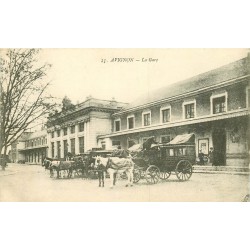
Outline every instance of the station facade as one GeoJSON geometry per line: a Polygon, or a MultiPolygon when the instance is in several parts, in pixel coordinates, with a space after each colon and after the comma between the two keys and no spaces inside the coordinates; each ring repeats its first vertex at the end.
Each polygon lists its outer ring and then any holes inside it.
{"type": "Polygon", "coordinates": [[[47,154],[48,147],[47,140],[47,131],[44,129],[40,131],[30,132],[24,132],[20,138],[14,143],[11,146],[11,161],[14,162],[19,163],[40,164],[42,163],[42,161],[47,154]]]}
{"type": "Polygon", "coordinates": [[[48,156],[52,158],[65,159],[67,153],[80,154],[94,148],[113,149],[120,146],[124,149],[145,141],[150,137],[154,136],[156,141],[162,143],[167,143],[178,135],[193,133],[195,135],[196,157],[201,150],[207,156],[211,147],[214,149],[216,165],[221,166],[249,166],[250,135],[249,122],[250,88],[250,76],[249,71],[250,65],[249,56],[240,60],[180,82],[175,83],[136,99],[136,101],[128,104],[113,100],[103,100],[87,97],[85,101],[76,105],[72,109],[49,116],[46,130],[30,133],[26,132],[11,147],[11,158],[13,162],[24,161],[28,163],[41,163],[43,157],[48,156]]]}
{"type": "Polygon", "coordinates": [[[207,156],[211,147],[214,149],[216,165],[221,166],[249,166],[249,143],[250,139],[249,122],[250,89],[249,85],[250,81],[249,70],[250,66],[248,57],[240,60],[180,82],[165,87],[140,98],[112,115],[112,132],[98,136],[98,145],[108,149],[118,145],[126,149],[135,144],[144,142],[149,137],[154,136],[157,142],[167,143],[177,135],[191,133],[195,133],[196,155],[201,151],[207,156]]]}
{"type": "Polygon", "coordinates": [[[80,154],[97,147],[97,137],[103,134],[110,133],[112,128],[111,121],[111,115],[119,110],[126,105],[126,103],[118,102],[114,99],[110,100],[102,100],[90,97],[87,97],[87,100],[77,105],[72,109],[57,114],[49,118],[47,123],[48,141],[48,156],[54,158],[65,159],[68,152],[72,153],[73,155],[80,154]]]}

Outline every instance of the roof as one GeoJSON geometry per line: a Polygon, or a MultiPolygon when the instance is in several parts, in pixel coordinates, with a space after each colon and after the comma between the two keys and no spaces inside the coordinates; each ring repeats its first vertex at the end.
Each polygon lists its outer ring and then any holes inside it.
{"type": "Polygon", "coordinates": [[[248,68],[247,66],[248,62],[248,58],[247,57],[231,63],[210,71],[198,75],[193,77],[164,87],[157,90],[142,96],[138,98],[133,102],[121,110],[121,112],[125,111],[132,108],[135,108],[142,105],[153,103],[153,102],[162,100],[182,94],[184,94],[196,90],[206,87],[209,87],[225,81],[227,81],[238,78],[244,76],[248,75],[248,68]]]}
{"type": "Polygon", "coordinates": [[[39,131],[31,132],[28,137],[27,139],[31,139],[40,137],[47,136],[47,131],[45,130],[41,130],[39,131]]]}
{"type": "Polygon", "coordinates": [[[73,113],[84,110],[88,110],[91,108],[98,108],[116,111],[114,110],[119,110],[128,105],[128,103],[120,102],[116,101],[114,98],[111,100],[104,100],[91,97],[88,97],[84,102],[74,105],[72,108],[64,111],[61,111],[49,117],[48,120],[55,120],[62,117],[67,117],[69,114],[69,116],[73,113]]]}

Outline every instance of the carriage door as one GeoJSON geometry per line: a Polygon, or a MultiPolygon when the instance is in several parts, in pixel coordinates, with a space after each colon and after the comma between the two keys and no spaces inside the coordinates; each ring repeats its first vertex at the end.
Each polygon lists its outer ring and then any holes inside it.
{"type": "Polygon", "coordinates": [[[226,164],[226,134],[225,129],[218,129],[214,131],[212,135],[214,150],[214,164],[217,166],[225,166],[226,164]]]}

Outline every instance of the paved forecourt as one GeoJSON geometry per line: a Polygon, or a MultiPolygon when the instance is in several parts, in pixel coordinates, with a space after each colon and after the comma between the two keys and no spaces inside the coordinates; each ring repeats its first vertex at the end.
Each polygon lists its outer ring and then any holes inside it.
{"type": "Polygon", "coordinates": [[[146,180],[142,179],[132,187],[125,187],[126,180],[118,180],[117,185],[112,189],[109,188],[109,178],[105,182],[105,187],[98,187],[98,180],[90,180],[78,178],[70,179],[58,179],[49,177],[49,172],[44,170],[43,166],[35,165],[9,164],[5,171],[0,171],[0,201],[243,201],[246,196],[249,192],[249,175],[225,174],[194,173],[190,180],[186,182],[179,182],[174,174],[166,181],[160,181],[158,184],[152,185],[147,184],[146,180]]]}

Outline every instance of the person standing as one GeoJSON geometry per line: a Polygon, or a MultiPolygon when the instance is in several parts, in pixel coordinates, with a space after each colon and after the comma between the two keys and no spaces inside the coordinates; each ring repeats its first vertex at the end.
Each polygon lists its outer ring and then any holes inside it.
{"type": "Polygon", "coordinates": [[[209,158],[211,164],[212,162],[212,166],[214,166],[214,151],[213,147],[210,147],[209,156],[208,154],[209,158]]]}
{"type": "Polygon", "coordinates": [[[200,165],[204,165],[204,154],[201,149],[198,155],[200,165]]]}
{"type": "Polygon", "coordinates": [[[104,183],[106,168],[101,162],[100,159],[97,159],[97,167],[98,175],[99,183],[99,187],[102,187],[100,186],[104,187],[104,183]]]}

